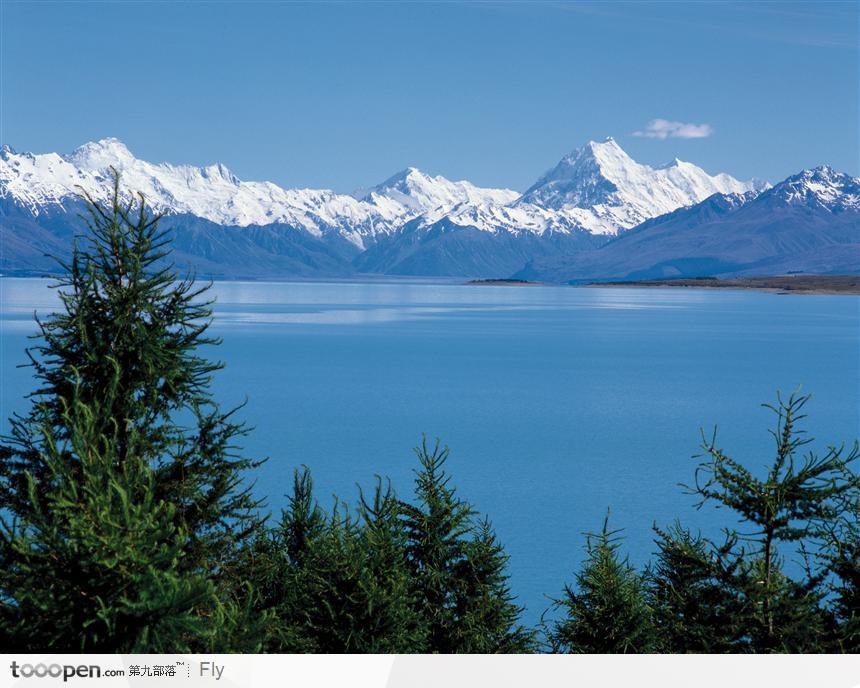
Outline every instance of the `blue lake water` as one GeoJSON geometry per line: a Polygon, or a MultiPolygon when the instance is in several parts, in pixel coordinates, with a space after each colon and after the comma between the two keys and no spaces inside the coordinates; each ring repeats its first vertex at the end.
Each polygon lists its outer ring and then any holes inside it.
{"type": "MultiPolygon", "coordinates": [[[[334,494],[354,502],[357,483],[370,487],[375,474],[390,476],[397,491],[408,495],[414,461],[410,450],[422,436],[439,437],[453,449],[448,467],[461,494],[491,518],[510,555],[511,583],[533,622],[548,605],[545,595],[557,595],[582,558],[583,531],[599,529],[608,508],[613,527],[623,528],[632,562],[642,565],[653,549],[652,522],[665,525],[676,518],[711,532],[730,515],[712,510],[698,511],[677,484],[692,478],[701,429],[718,425],[723,449],[752,466],[763,466],[772,455],[772,414],[759,405],[800,386],[813,394],[807,426],[818,447],[852,441],[860,435],[860,298],[852,296],[784,296],[766,293],[680,289],[580,289],[561,287],[478,287],[445,283],[378,282],[370,283],[218,283],[214,331],[225,340],[216,355],[228,363],[215,388],[224,405],[249,399],[243,416],[257,427],[245,444],[248,454],[271,457],[258,474],[257,490],[277,512],[296,466],[310,466],[323,504],[334,494]]],[[[55,306],[55,295],[43,280],[0,278],[0,417],[27,408],[23,396],[34,387],[28,369],[20,369],[34,310],[46,315],[55,306]]]]}

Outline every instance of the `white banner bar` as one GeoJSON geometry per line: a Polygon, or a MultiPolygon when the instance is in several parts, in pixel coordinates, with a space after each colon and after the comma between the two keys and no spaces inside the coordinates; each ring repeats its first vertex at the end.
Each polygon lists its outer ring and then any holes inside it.
{"type": "Polygon", "coordinates": [[[579,686],[594,688],[860,688],[860,656],[856,655],[713,655],[705,656],[637,655],[619,656],[597,655],[434,656],[421,655],[1,655],[0,688],[45,688],[62,685],[71,688],[93,685],[106,688],[134,686],[209,686],[213,688],[284,688],[288,686],[354,688],[547,688],[579,686]]]}

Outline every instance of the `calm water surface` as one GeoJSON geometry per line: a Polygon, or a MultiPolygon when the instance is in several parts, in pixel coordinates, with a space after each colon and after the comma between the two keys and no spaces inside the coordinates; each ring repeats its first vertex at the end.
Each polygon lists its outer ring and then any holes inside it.
{"type": "MultiPolygon", "coordinates": [[[[759,405],[799,386],[814,394],[807,426],[820,445],[852,441],[860,435],[860,299],[852,296],[787,296],[739,291],[477,287],[448,283],[218,283],[213,287],[218,300],[214,330],[225,342],[215,355],[228,362],[215,387],[223,404],[249,400],[243,416],[257,427],[245,444],[249,454],[271,457],[258,474],[257,490],[278,511],[295,467],[304,464],[312,468],[321,502],[334,493],[354,502],[357,483],[370,487],[375,474],[389,475],[398,491],[408,494],[414,461],[410,450],[424,434],[440,438],[453,449],[449,466],[461,494],[490,516],[511,557],[512,584],[532,622],[548,604],[545,595],[557,595],[582,558],[583,531],[599,528],[608,508],[613,526],[623,528],[632,562],[642,565],[653,549],[651,524],[667,524],[677,517],[711,532],[729,516],[723,512],[693,509],[694,502],[677,484],[691,479],[701,429],[718,425],[723,449],[756,467],[771,457],[770,414],[759,405]]],[[[14,367],[22,362],[34,312],[50,313],[56,298],[43,280],[0,279],[0,416],[26,408],[23,396],[34,387],[28,370],[14,367]]]]}

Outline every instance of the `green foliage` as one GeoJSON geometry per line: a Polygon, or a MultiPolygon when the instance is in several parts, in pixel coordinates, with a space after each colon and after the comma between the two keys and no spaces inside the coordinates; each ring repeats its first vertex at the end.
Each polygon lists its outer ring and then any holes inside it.
{"type": "Polygon", "coordinates": [[[600,533],[587,533],[586,560],[575,578],[575,586],[566,585],[564,597],[555,603],[565,612],[565,617],[555,622],[549,633],[550,644],[555,652],[582,653],[635,653],[648,652],[654,649],[654,631],[651,611],[646,600],[644,582],[626,559],[620,557],[618,531],[608,530],[608,515],[600,533]]]}
{"type": "Polygon", "coordinates": [[[677,524],[666,531],[655,528],[658,536],[656,557],[647,574],[649,600],[654,612],[654,626],[658,630],[660,650],[677,653],[717,653],[737,651],[743,632],[738,625],[738,599],[723,583],[716,557],[712,556],[708,541],[677,524]]]}
{"type": "Polygon", "coordinates": [[[437,442],[432,450],[427,447],[426,437],[415,451],[421,467],[416,472],[416,505],[400,501],[400,510],[407,540],[406,551],[411,574],[412,589],[418,604],[418,613],[428,628],[428,651],[442,653],[468,652],[487,653],[530,651],[533,644],[532,634],[517,624],[522,609],[516,605],[507,583],[507,558],[487,521],[477,521],[474,508],[457,496],[444,469],[450,451],[437,442]]]}
{"type": "Polygon", "coordinates": [[[834,652],[860,653],[860,482],[854,474],[845,477],[852,482],[852,489],[845,494],[843,515],[827,529],[816,558],[832,576],[827,580],[828,608],[831,623],[827,649],[834,652]]]}
{"type": "MultiPolygon", "coordinates": [[[[208,388],[212,374],[221,366],[200,356],[198,349],[218,342],[206,334],[211,313],[209,302],[200,300],[207,287],[196,287],[191,279],[179,280],[167,262],[167,238],[158,228],[159,216],[150,216],[142,197],[123,203],[117,174],[112,201],[106,208],[90,200],[90,236],[75,251],[58,286],[63,310],[40,322],[39,344],[28,352],[38,387],[29,414],[11,419],[12,432],[0,454],[0,606],[6,648],[35,651],[122,651],[207,649],[214,642],[223,652],[233,645],[224,630],[244,625],[241,599],[250,590],[232,576],[231,568],[249,535],[258,526],[257,505],[242,482],[242,472],[258,464],[235,454],[235,442],[245,431],[213,402],[208,388]]],[[[236,641],[238,647],[253,647],[254,623],[236,641]]]]}
{"type": "MultiPolygon", "coordinates": [[[[3,605],[3,626],[9,635],[7,647],[61,647],[70,651],[166,651],[183,644],[182,637],[204,636],[209,632],[194,611],[201,604],[217,610],[213,584],[202,575],[182,575],[180,567],[187,535],[176,527],[175,507],[155,496],[153,473],[136,454],[117,465],[115,437],[100,435],[99,408],[77,402],[62,414],[70,437],[58,441],[47,421],[42,427],[45,450],[41,485],[30,479],[27,490],[34,508],[25,522],[4,527],[1,558],[6,566],[0,576],[5,594],[13,593],[12,605],[3,605]],[[67,458],[75,455],[74,472],[67,458]]],[[[126,439],[135,446],[140,438],[133,431],[126,439]]]]}
{"type": "Polygon", "coordinates": [[[264,604],[274,610],[277,619],[275,632],[267,648],[273,651],[290,652],[305,651],[335,653],[414,652],[423,645],[424,632],[414,612],[408,584],[403,537],[397,521],[396,498],[378,482],[372,499],[368,502],[362,497],[357,517],[337,502],[330,515],[323,512],[314,498],[310,473],[306,468],[295,473],[293,493],[277,527],[263,536],[257,564],[264,594],[264,604]]]}
{"type": "Polygon", "coordinates": [[[851,472],[850,464],[858,458],[857,447],[846,453],[843,448],[831,447],[821,456],[811,451],[800,457],[800,450],[812,441],[797,424],[805,417],[802,411],[810,397],[793,395],[786,401],[778,397],[777,406],[768,406],[777,416],[776,428],[770,432],[775,440],[775,456],[762,477],[758,477],[739,462],[729,457],[716,444],[716,434],[703,442],[703,459],[696,472],[695,485],[689,490],[701,498],[701,503],[714,502],[735,512],[749,532],[726,529],[726,543],[718,547],[710,545],[713,562],[701,561],[712,569],[720,582],[740,602],[734,622],[743,630],[743,648],[758,652],[786,651],[807,652],[819,650],[825,633],[820,604],[824,595],[821,585],[827,574],[827,570],[811,571],[802,579],[796,580],[785,574],[781,546],[795,546],[801,553],[808,543],[819,543],[843,517],[845,497],[857,489],[856,475],[851,472]]]}
{"type": "Polygon", "coordinates": [[[406,538],[399,520],[399,502],[388,484],[384,490],[382,480],[377,480],[372,499],[368,502],[362,494],[359,511],[362,525],[360,536],[360,542],[366,558],[363,568],[371,601],[368,610],[368,620],[373,631],[369,636],[381,638],[381,642],[370,645],[363,651],[376,652],[417,652],[427,646],[427,629],[425,620],[415,613],[416,601],[411,585],[411,575],[406,556],[406,538]]]}
{"type": "Polygon", "coordinates": [[[507,558],[488,522],[476,522],[472,508],[457,498],[442,468],[448,450],[428,451],[425,443],[418,451],[421,468],[417,473],[418,506],[397,499],[391,488],[378,479],[370,500],[362,492],[355,515],[339,501],[328,514],[315,501],[310,473],[306,468],[295,473],[292,495],[277,527],[263,535],[257,545],[254,580],[263,597],[263,607],[273,609],[278,625],[267,648],[276,651],[354,652],[523,652],[533,648],[533,636],[517,624],[521,609],[515,605],[505,574],[507,558]]]}

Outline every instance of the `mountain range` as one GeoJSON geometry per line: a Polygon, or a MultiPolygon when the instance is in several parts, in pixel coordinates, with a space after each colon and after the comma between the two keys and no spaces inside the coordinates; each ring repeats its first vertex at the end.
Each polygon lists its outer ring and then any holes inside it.
{"type": "Polygon", "coordinates": [[[612,138],[587,144],[564,157],[522,194],[514,190],[484,188],[407,168],[372,188],[346,194],[314,189],[284,189],[270,182],[243,182],[221,163],[204,167],[151,163],[136,158],[121,141],[110,138],[83,145],[68,155],[19,153],[4,145],[0,151],[0,270],[5,274],[41,274],[54,268],[53,256],[67,255],[75,235],[83,232],[81,191],[101,201],[111,193],[111,167],[121,172],[123,190],[141,192],[154,209],[166,214],[163,223],[173,234],[176,263],[193,267],[198,274],[218,278],[334,277],[367,274],[477,277],[517,276],[559,282],[723,274],[773,274],[786,271],[853,272],[860,270],[860,180],[824,167],[807,170],[773,186],[757,180],[740,181],[726,174],[710,175],[696,165],[678,160],[657,168],[634,162],[612,138]]]}
{"type": "Polygon", "coordinates": [[[715,194],[704,201],[644,222],[593,251],[537,258],[516,274],[519,279],[541,279],[554,282],[595,282],[613,280],[638,280],[709,276],[755,276],[800,273],[827,274],[860,274],[860,180],[823,166],[801,172],[760,193],[715,194]]]}

